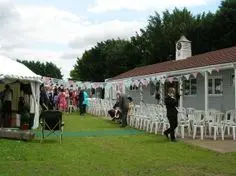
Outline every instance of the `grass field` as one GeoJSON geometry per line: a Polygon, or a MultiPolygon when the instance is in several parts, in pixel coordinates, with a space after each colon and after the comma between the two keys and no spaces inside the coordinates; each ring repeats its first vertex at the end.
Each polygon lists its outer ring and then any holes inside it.
{"type": "Polygon", "coordinates": [[[156,175],[161,176],[176,176],[180,175],[193,176],[199,176],[203,175],[210,176],[219,176],[236,175],[236,153],[221,154],[185,144],[184,142],[170,143],[162,136],[157,136],[152,134],[140,133],[135,134],[133,130],[120,128],[115,124],[110,121],[95,117],[87,116],[83,117],[73,114],[71,115],[64,115],[65,127],[65,136],[61,145],[57,143],[57,138],[53,137],[40,144],[37,138],[30,142],[21,142],[13,140],[0,140],[0,176],[11,175],[17,176],[34,175],[53,175],[58,176],[62,175],[95,176],[123,176],[127,175],[134,176],[152,176],[156,175]],[[93,134],[101,134],[97,136],[93,134]],[[75,134],[70,136],[69,134],[75,134]]]}

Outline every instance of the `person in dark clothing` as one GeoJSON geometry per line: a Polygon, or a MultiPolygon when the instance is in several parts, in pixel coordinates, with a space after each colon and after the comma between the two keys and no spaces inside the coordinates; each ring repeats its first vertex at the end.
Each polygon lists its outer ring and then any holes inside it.
{"type": "Polygon", "coordinates": [[[80,90],[78,97],[79,101],[79,103],[80,115],[82,115],[86,112],[85,111],[83,104],[84,98],[84,94],[83,90],[80,90]]]}
{"type": "Polygon", "coordinates": [[[42,111],[48,110],[49,99],[45,90],[44,85],[41,85],[40,100],[40,106],[41,104],[42,111]]]}
{"type": "Polygon", "coordinates": [[[16,113],[21,114],[22,113],[25,105],[24,97],[20,97],[19,99],[18,106],[18,112],[16,113]]]}
{"type": "Polygon", "coordinates": [[[176,92],[174,88],[169,88],[167,97],[165,99],[165,103],[167,111],[167,117],[169,121],[170,125],[170,128],[165,131],[164,133],[169,140],[168,134],[169,135],[170,133],[171,141],[174,142],[176,141],[175,136],[175,130],[178,124],[178,120],[177,118],[178,112],[176,108],[178,107],[178,99],[176,97],[176,92]]]}
{"type": "Polygon", "coordinates": [[[127,117],[129,106],[129,101],[127,97],[124,95],[120,93],[122,92],[117,92],[117,99],[119,103],[119,108],[121,112],[121,114],[122,126],[120,127],[126,127],[127,125],[127,117]]]}
{"type": "Polygon", "coordinates": [[[4,120],[5,126],[8,127],[10,126],[10,122],[9,124],[12,114],[12,103],[13,95],[13,91],[8,84],[7,86],[6,84],[5,89],[3,93],[3,112],[2,116],[4,120]]]}
{"type": "Polygon", "coordinates": [[[54,101],[53,96],[53,92],[49,92],[47,96],[48,96],[48,108],[49,110],[53,110],[53,101],[54,103],[53,99],[54,101]]]}

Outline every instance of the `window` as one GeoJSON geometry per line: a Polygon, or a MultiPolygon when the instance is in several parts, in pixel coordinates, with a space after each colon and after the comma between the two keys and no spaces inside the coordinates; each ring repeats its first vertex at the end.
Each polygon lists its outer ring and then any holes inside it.
{"type": "Polygon", "coordinates": [[[151,82],[150,85],[150,95],[153,96],[155,96],[153,95],[157,92],[160,92],[160,82],[155,83],[151,82]]]}
{"type": "Polygon", "coordinates": [[[211,95],[222,95],[223,93],[223,81],[221,77],[211,77],[213,78],[209,78],[208,83],[208,94],[211,95]]]}
{"type": "Polygon", "coordinates": [[[189,80],[185,80],[184,85],[184,95],[196,95],[197,93],[197,80],[195,79],[191,79],[189,80]]]}

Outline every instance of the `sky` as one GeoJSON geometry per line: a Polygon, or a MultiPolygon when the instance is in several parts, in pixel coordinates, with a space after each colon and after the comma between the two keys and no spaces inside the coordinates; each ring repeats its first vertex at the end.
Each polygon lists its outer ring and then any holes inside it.
{"type": "Polygon", "coordinates": [[[76,62],[77,57],[81,57],[84,51],[89,49],[97,43],[108,39],[115,38],[128,39],[132,36],[147,24],[148,17],[156,11],[160,13],[166,9],[171,10],[175,7],[181,8],[186,7],[194,14],[211,11],[215,12],[220,4],[221,0],[0,0],[0,54],[9,57],[13,59],[30,60],[45,62],[47,61],[52,62],[60,68],[65,79],[69,77],[69,73],[76,62]]]}

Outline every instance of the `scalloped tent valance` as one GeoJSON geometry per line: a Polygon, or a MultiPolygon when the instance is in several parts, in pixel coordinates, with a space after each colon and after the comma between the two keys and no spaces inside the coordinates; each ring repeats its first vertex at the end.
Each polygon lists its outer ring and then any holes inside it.
{"type": "Polygon", "coordinates": [[[33,72],[28,68],[24,65],[16,61],[4,56],[0,55],[0,79],[16,79],[23,80],[34,81],[41,82],[41,79],[42,77],[38,75],[33,72]]]}

